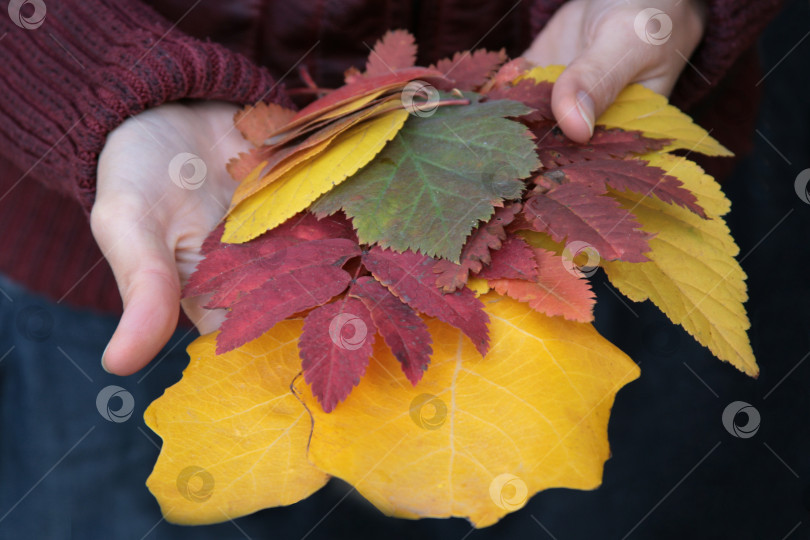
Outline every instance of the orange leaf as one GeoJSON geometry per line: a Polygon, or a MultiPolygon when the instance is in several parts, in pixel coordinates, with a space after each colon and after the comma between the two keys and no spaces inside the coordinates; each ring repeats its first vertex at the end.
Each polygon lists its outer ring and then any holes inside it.
{"type": "Polygon", "coordinates": [[[236,113],[234,119],[235,125],[245,138],[256,146],[262,145],[269,135],[286,125],[295,116],[296,112],[274,103],[260,102],[251,106],[247,106],[236,113]]]}
{"type": "Polygon", "coordinates": [[[528,281],[513,279],[497,279],[488,281],[489,285],[498,293],[528,304],[532,309],[550,316],[560,315],[569,320],[581,322],[589,322],[593,320],[594,295],[587,280],[570,271],[563,263],[564,259],[550,251],[539,248],[533,248],[538,265],[538,281],[528,281]]]}

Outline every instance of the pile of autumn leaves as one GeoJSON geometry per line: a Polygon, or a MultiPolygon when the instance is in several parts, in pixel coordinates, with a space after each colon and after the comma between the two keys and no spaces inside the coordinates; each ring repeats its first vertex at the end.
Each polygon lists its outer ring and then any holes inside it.
{"type": "Polygon", "coordinates": [[[188,296],[212,293],[208,308],[229,310],[218,338],[217,353],[228,352],[256,338],[286,318],[309,310],[299,344],[303,373],[327,413],[348,395],[365,372],[377,332],[391,349],[409,380],[416,385],[431,361],[431,337],[419,314],[434,317],[463,330],[483,356],[488,352],[488,318],[468,281],[479,291],[487,287],[522,302],[543,313],[582,322],[592,321],[594,297],[585,276],[572,262],[583,250],[590,260],[646,262],[650,236],[615,194],[628,191],[682,206],[705,219],[704,209],[678,179],[636,157],[663,149],[672,140],[644,136],[641,132],[597,127],[589,145],[574,144],[557,130],[550,106],[552,83],[522,76],[520,60],[504,64],[504,54],[484,51],[461,54],[428,68],[414,67],[416,47],[409,33],[390,32],[377,44],[363,73],[350,69],[344,85],[298,112],[263,104],[247,108],[236,117],[236,125],[257,148],[229,163],[230,172],[240,182],[225,224],[206,241],[203,260],[184,292],[188,296]],[[530,245],[520,231],[545,234],[552,243],[579,242],[567,252],[530,245]],[[334,321],[353,321],[336,328],[334,321]]]}
{"type": "MultiPolygon", "coordinates": [[[[376,44],[364,71],[349,70],[345,84],[297,112],[262,103],[239,112],[235,125],[255,147],[231,161],[229,171],[240,183],[225,220],[203,244],[204,258],[184,290],[186,296],[210,294],[209,309],[227,309],[227,318],[216,338],[216,354],[203,369],[219,371],[202,379],[188,372],[182,383],[198,382],[201,392],[240,371],[233,354],[273,356],[295,343],[301,361],[250,365],[262,373],[256,388],[234,383],[246,397],[217,394],[211,405],[227,418],[254,410],[253,400],[282,400],[298,367],[324,412],[308,407],[317,434],[297,424],[302,464],[319,459],[316,477],[308,476],[313,491],[325,481],[321,470],[372,486],[358,489],[380,507],[399,516],[468,515],[478,526],[492,523],[512,507],[482,501],[489,479],[485,474],[461,480],[470,492],[466,504],[450,501],[440,512],[435,500],[412,502],[418,475],[409,470],[400,478],[389,470],[381,486],[363,466],[377,457],[349,455],[353,429],[377,429],[363,422],[387,417],[378,404],[399,399],[391,386],[367,389],[364,406],[343,402],[379,358],[381,337],[411,384],[418,385],[429,367],[451,387],[450,415],[459,414],[464,399],[455,386],[462,369],[491,381],[540,355],[545,369],[566,371],[555,358],[560,354],[577,367],[557,387],[583,402],[574,413],[562,396],[547,405],[561,418],[583,416],[569,429],[589,431],[592,463],[576,467],[565,461],[524,472],[529,494],[549,486],[596,487],[608,451],[604,433],[613,393],[638,374],[635,366],[585,324],[593,320],[594,295],[580,264],[599,265],[619,290],[636,302],[649,299],[718,357],[753,375],[757,370],[746,334],[744,275],[733,258],[738,252],[721,217],[729,207],[717,184],[692,162],[667,152],[679,149],[726,156],[728,152],[663,98],[637,85],[627,89],[598,121],[592,140],[586,145],[573,143],[558,130],[549,105],[553,83],[561,68],[529,68],[519,59],[507,62],[503,52],[459,53],[428,68],[414,67],[417,49],[409,33],[391,31],[376,44]],[[436,319],[459,330],[485,360],[477,364],[456,337],[435,324],[436,319]],[[572,381],[584,375],[607,385],[599,396],[591,382],[587,391],[572,381]],[[567,481],[555,477],[570,466],[583,478],[567,481]],[[247,397],[265,385],[280,394],[247,397]],[[584,421],[597,408],[605,415],[584,421]],[[402,502],[390,493],[402,487],[402,502]],[[491,336],[496,321],[499,343],[491,336]]],[[[175,443],[197,438],[196,426],[209,418],[191,411],[161,415],[152,405],[146,419],[164,438],[164,455],[182,451],[175,443]],[[167,440],[168,423],[183,435],[167,440]]],[[[266,497],[258,492],[225,518],[267,506],[295,502],[309,489],[299,476],[299,491],[266,497]]],[[[560,439],[552,448],[547,438],[522,443],[537,448],[549,444],[548,456],[567,446],[556,423],[550,432],[560,439]]],[[[170,482],[151,487],[160,501],[179,501],[170,482]]],[[[521,441],[533,427],[509,429],[501,417],[498,429],[521,441]]],[[[226,437],[234,447],[249,446],[242,426],[226,437]]],[[[199,398],[194,387],[173,393],[175,404],[199,398]]],[[[294,429],[274,413],[273,419],[255,418],[256,424],[294,429]]],[[[536,387],[535,372],[511,375],[536,387]]],[[[437,442],[436,453],[456,448],[457,441],[437,442]]],[[[454,493],[453,455],[449,458],[449,493],[454,493]]],[[[476,430],[470,444],[487,444],[487,436],[476,430]]],[[[437,395],[446,390],[432,383],[424,390],[437,395]]],[[[222,518],[213,510],[198,523],[222,518]]],[[[556,380],[543,370],[543,384],[556,380]]],[[[229,450],[217,460],[236,459],[229,450]]],[[[461,425],[449,438],[464,436],[461,425]]],[[[503,400],[520,396],[513,388],[503,400]]],[[[468,406],[483,406],[484,397],[468,406]]]]}

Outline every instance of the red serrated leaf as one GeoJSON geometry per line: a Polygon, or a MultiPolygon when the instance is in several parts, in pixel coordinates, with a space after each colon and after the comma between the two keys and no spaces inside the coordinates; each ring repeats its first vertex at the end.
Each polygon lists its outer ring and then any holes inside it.
{"type": "Polygon", "coordinates": [[[551,99],[553,84],[545,81],[541,82],[536,82],[530,79],[525,79],[512,86],[505,86],[491,90],[486,96],[488,100],[507,99],[521,102],[535,110],[534,112],[520,117],[521,121],[532,123],[547,121],[555,121],[551,107],[551,99]]]}
{"type": "Polygon", "coordinates": [[[484,266],[476,275],[476,277],[486,279],[510,279],[533,280],[538,276],[537,263],[533,249],[520,237],[510,234],[503,243],[502,247],[492,253],[492,260],[488,266],[484,266]]]}
{"type": "Polygon", "coordinates": [[[548,122],[541,122],[531,126],[531,130],[538,140],[538,156],[545,167],[550,167],[591,160],[602,160],[617,159],[645,153],[661,149],[669,143],[669,139],[655,139],[644,137],[642,133],[637,131],[627,131],[616,128],[612,129],[597,126],[592,137],[588,143],[584,144],[574,142],[569,139],[558,129],[548,122]]]}
{"type": "Polygon", "coordinates": [[[221,243],[222,227],[218,227],[206,240],[203,247],[206,257],[200,264],[184,290],[185,296],[213,293],[206,308],[231,307],[217,341],[217,354],[231,350],[257,337],[280,321],[296,313],[324,303],[344,290],[351,281],[351,276],[341,268],[350,258],[360,255],[360,248],[347,220],[339,215],[320,220],[308,213],[302,213],[247,244],[233,244],[221,243]]]}
{"type": "Polygon", "coordinates": [[[224,232],[225,224],[223,220],[205,239],[200,250],[201,255],[205,256],[216,249],[222,246],[221,239],[224,232]]]}
{"type": "Polygon", "coordinates": [[[317,266],[313,265],[274,276],[233,304],[217,338],[217,354],[228,352],[258,337],[271,328],[277,323],[297,313],[325,303],[345,290],[351,281],[351,276],[344,270],[336,266],[317,266]]]}
{"type": "Polygon", "coordinates": [[[488,349],[489,339],[487,326],[489,319],[483,308],[483,304],[477,299],[472,291],[466,287],[453,293],[443,294],[436,285],[436,275],[433,271],[435,259],[409,250],[402,253],[382,249],[376,246],[363,254],[363,261],[367,269],[384,285],[400,299],[415,309],[429,316],[435,317],[458,328],[468,336],[481,354],[485,355],[488,349]]]}
{"type": "Polygon", "coordinates": [[[490,263],[491,259],[490,250],[498,250],[506,236],[504,227],[511,223],[521,208],[519,204],[514,204],[504,207],[496,208],[494,216],[487,222],[482,224],[474,230],[464,245],[458,264],[446,259],[439,259],[434,266],[434,272],[438,274],[436,280],[436,285],[446,292],[451,292],[463,287],[466,283],[470,273],[475,273],[481,270],[482,266],[490,263]]]}
{"type": "Polygon", "coordinates": [[[684,188],[682,182],[676,178],[667,174],[663,169],[647,165],[645,161],[635,160],[609,160],[605,159],[580,163],[573,163],[545,173],[546,177],[559,179],[562,174],[566,180],[602,187],[606,185],[620,191],[627,190],[647,195],[652,195],[667,203],[680,205],[705,218],[705,213],[692,192],[684,188]]]}
{"type": "Polygon", "coordinates": [[[302,359],[302,368],[306,382],[311,386],[313,393],[321,404],[325,412],[330,413],[338,403],[346,398],[364,375],[374,343],[376,328],[369,312],[365,305],[357,299],[347,297],[318,308],[309,313],[304,322],[303,329],[299,342],[299,352],[302,359]]]}
{"type": "Polygon", "coordinates": [[[589,322],[593,320],[594,295],[586,278],[569,271],[563,264],[563,259],[552,252],[537,248],[534,252],[537,265],[537,280],[529,281],[513,279],[492,279],[488,281],[489,285],[500,294],[509,296],[519,301],[527,303],[532,309],[550,316],[562,316],[570,320],[581,322],[589,322]]]}
{"type": "Polygon", "coordinates": [[[440,60],[435,64],[435,68],[453,82],[455,87],[461,90],[474,90],[485,83],[490,76],[507,58],[503,49],[496,52],[479,49],[472,52],[457,52],[453,57],[440,60]]]}
{"type": "Polygon", "coordinates": [[[248,244],[226,244],[222,247],[213,251],[200,263],[183,290],[183,297],[190,297],[213,293],[213,295],[205,307],[212,308],[228,307],[242,295],[256,288],[278,272],[286,254],[286,248],[301,241],[290,237],[268,237],[257,242],[248,244]]]}
{"type": "Polygon", "coordinates": [[[260,102],[254,105],[249,105],[240,110],[235,114],[234,123],[237,129],[242,133],[243,137],[255,146],[261,146],[270,134],[281,129],[296,115],[296,111],[284,107],[274,103],[260,102]]]}
{"type": "Polygon", "coordinates": [[[305,212],[292,218],[280,226],[245,244],[220,243],[224,225],[217,227],[205,241],[201,251],[206,257],[198,266],[183,290],[183,297],[214,293],[206,307],[213,308],[228,307],[243,295],[255,289],[277,274],[312,265],[340,265],[349,258],[360,254],[355,235],[349,221],[339,214],[319,220],[312,214],[305,212]]]}
{"type": "Polygon", "coordinates": [[[370,76],[384,75],[400,69],[414,67],[416,59],[417,49],[413,35],[404,30],[387,31],[376,43],[368,58],[365,75],[370,76]]]}
{"type": "Polygon", "coordinates": [[[649,235],[640,230],[640,225],[632,214],[611,197],[602,194],[602,190],[585,184],[575,183],[567,183],[558,186],[546,193],[533,196],[524,204],[523,214],[531,229],[536,231],[549,233],[555,242],[566,242],[578,241],[587,243],[596,250],[601,258],[609,260],[621,260],[629,262],[643,262],[649,259],[643,254],[649,250],[648,240],[649,235]]]}
{"type": "Polygon", "coordinates": [[[410,381],[416,385],[427,368],[430,360],[432,338],[424,321],[408,306],[373,278],[366,276],[356,280],[349,290],[349,295],[354,296],[361,300],[369,311],[378,331],[401,364],[402,370],[410,381]]]}

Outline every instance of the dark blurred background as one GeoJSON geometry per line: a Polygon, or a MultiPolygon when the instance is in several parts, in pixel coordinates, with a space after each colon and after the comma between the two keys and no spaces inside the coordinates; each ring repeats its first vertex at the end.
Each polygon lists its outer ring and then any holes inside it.
{"type": "MultiPolygon", "coordinates": [[[[94,383],[117,384],[133,391],[137,405],[132,420],[123,424],[101,422],[82,444],[98,446],[96,460],[78,462],[68,457],[28,493],[3,493],[0,503],[0,538],[36,538],[37,524],[40,515],[64,523],[64,538],[191,539],[204,538],[303,539],[379,538],[432,540],[535,539],[810,539],[810,343],[810,290],[807,273],[810,261],[810,205],[797,196],[793,186],[798,174],[810,165],[810,4],[806,0],[790,2],[760,39],[763,95],[751,154],[740,160],[733,175],[723,184],[733,206],[728,222],[740,248],[739,260],[748,275],[750,336],[762,373],[756,381],[718,361],[648,303],[626,305],[611,293],[602,275],[593,283],[599,297],[596,327],[642,366],[641,378],[619,392],[610,421],[609,435],[613,456],[606,464],[603,487],[591,492],[556,489],[539,493],[522,509],[489,528],[475,531],[465,520],[397,520],[383,516],[344,483],[334,480],[314,496],[289,508],[267,510],[231,523],[199,528],[176,527],[160,520],[157,505],[142,483],[151,471],[138,456],[157,457],[157,438],[142,423],[143,408],[179,376],[186,361],[184,349],[191,336],[171,344],[173,350],[154,369],[147,384],[139,384],[142,374],[123,379],[105,375],[94,383]],[[759,431],[749,438],[734,437],[720,421],[724,409],[734,401],[748,402],[760,413],[759,431]],[[130,507],[136,515],[148,508],[155,522],[105,523],[95,517],[101,507],[116,515],[130,507]],[[122,477],[116,460],[131,460],[132,468],[122,477]]],[[[4,424],[42,421],[42,429],[76,429],[77,441],[88,426],[50,425],[55,399],[44,382],[40,398],[32,397],[29,411],[3,411],[4,424]]],[[[97,328],[72,328],[69,323],[53,326],[63,313],[41,313],[50,341],[61,340],[65,355],[83,332],[107,339],[116,321],[97,328]]],[[[75,402],[85,381],[75,368],[62,366],[52,376],[76,378],[76,394],[59,402],[60,413],[70,419],[73,410],[86,409],[88,404],[75,402]]],[[[55,460],[30,448],[19,463],[30,463],[31,471],[5,471],[39,478],[55,460]]],[[[15,331],[17,321],[3,321],[3,331],[15,331]]],[[[4,446],[14,443],[4,430],[4,446]]]]}

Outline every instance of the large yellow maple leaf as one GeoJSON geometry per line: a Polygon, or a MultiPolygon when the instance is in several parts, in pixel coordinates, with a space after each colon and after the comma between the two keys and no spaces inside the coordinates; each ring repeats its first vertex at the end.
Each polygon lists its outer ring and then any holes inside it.
{"type": "Polygon", "coordinates": [[[148,484],[169,521],[190,524],[226,520],[269,506],[290,504],[321,487],[328,473],[346,479],[383,512],[400,517],[463,516],[479,527],[492,524],[507,513],[518,509],[537,491],[552,487],[593,489],[601,483],[603,464],[610,456],[606,427],[616,391],[640,374],[636,364],[588,325],[545,316],[515,301],[490,294],[483,297],[491,322],[492,348],[484,359],[458,330],[435,320],[427,321],[436,347],[428,370],[416,388],[407,381],[389,350],[379,340],[366,375],[351,395],[330,414],[324,413],[297,373],[300,365],[296,347],[302,321],[284,321],[260,338],[231,353],[214,357],[214,335],[201,337],[189,349],[192,359],[181,380],[150,406],[146,414],[147,423],[165,442],[148,484]],[[189,489],[181,473],[190,466],[209,474],[189,489]],[[205,489],[204,479],[211,478],[201,502],[187,496],[205,489]],[[290,386],[295,380],[302,402],[291,393],[290,386]],[[310,424],[313,430],[307,453],[310,424]]]}
{"type": "Polygon", "coordinates": [[[183,524],[202,524],[219,522],[254,512],[263,508],[291,504],[307,497],[326,483],[328,476],[310,464],[305,453],[311,430],[310,415],[290,390],[290,383],[300,370],[297,343],[301,330],[302,320],[282,321],[261,338],[229,353],[215,356],[216,333],[200,337],[187,348],[191,359],[180,382],[171,387],[148,407],[144,416],[147,425],[163,438],[163,446],[147,485],[158,501],[167,520],[183,524]]]}
{"type": "Polygon", "coordinates": [[[541,490],[556,487],[594,489],[601,484],[603,465],[610,455],[607,434],[608,418],[616,392],[640,373],[635,363],[588,325],[545,316],[510,298],[489,294],[482,298],[491,321],[492,348],[484,359],[477,355],[473,344],[456,329],[442,323],[430,322],[435,351],[428,370],[416,388],[409,383],[389,349],[379,343],[367,372],[354,392],[330,414],[324,413],[306,385],[299,385],[305,402],[313,414],[315,426],[310,447],[311,461],[324,471],[346,480],[383,512],[402,518],[466,516],[477,528],[493,524],[504,515],[523,506],[530,496],[541,490]]]}

